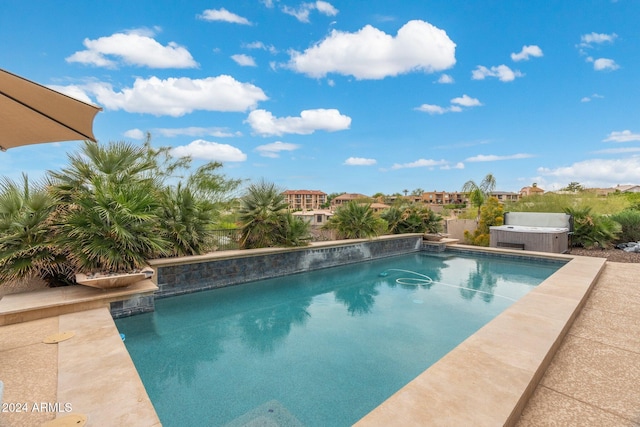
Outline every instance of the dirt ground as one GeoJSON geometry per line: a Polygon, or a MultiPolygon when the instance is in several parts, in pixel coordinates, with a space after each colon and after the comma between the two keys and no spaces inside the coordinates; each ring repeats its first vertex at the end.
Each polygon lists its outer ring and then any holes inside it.
{"type": "Polygon", "coordinates": [[[613,262],[628,263],[640,263],[640,253],[626,252],[620,249],[606,249],[594,248],[590,249],[580,248],[571,248],[569,253],[573,255],[598,257],[605,258],[609,261],[613,262]]]}

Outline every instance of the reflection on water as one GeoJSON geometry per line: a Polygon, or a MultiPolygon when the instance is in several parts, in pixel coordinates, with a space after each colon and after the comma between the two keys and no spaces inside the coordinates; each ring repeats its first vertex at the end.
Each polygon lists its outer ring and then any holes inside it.
{"type": "Polygon", "coordinates": [[[497,277],[493,275],[490,269],[490,264],[486,263],[476,263],[476,268],[472,271],[469,272],[467,284],[468,288],[460,288],[460,295],[464,298],[468,300],[473,298],[477,295],[488,303],[492,301],[494,296],[494,290],[497,284],[497,277]]]}
{"type": "Polygon", "coordinates": [[[379,294],[375,288],[382,283],[378,282],[367,283],[357,286],[345,287],[334,291],[335,300],[345,305],[349,314],[353,316],[362,315],[369,313],[373,307],[375,302],[375,296],[379,294]]]}
{"type": "Polygon", "coordinates": [[[290,332],[292,325],[297,325],[302,326],[310,316],[307,310],[312,301],[310,296],[305,298],[286,303],[279,304],[273,307],[253,311],[240,316],[239,321],[239,325],[243,333],[242,340],[250,349],[264,353],[273,352],[277,345],[285,339],[290,332]]]}
{"type": "Polygon", "coordinates": [[[501,259],[417,253],[349,266],[328,269],[177,297],[156,300],[156,312],[117,320],[118,327],[127,337],[125,343],[164,425],[223,425],[253,413],[266,402],[277,401],[305,425],[339,426],[352,424],[482,326],[557,269],[559,265],[538,266],[501,259]]]}

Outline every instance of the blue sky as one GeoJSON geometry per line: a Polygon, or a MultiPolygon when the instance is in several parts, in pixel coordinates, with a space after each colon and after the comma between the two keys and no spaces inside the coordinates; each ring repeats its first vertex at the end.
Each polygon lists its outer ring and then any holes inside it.
{"type": "MultiPolygon", "coordinates": [[[[392,193],[415,189],[457,191],[469,179],[479,182],[489,172],[496,177],[498,191],[516,191],[535,182],[544,190],[556,190],[575,180],[588,188],[640,183],[640,2],[631,0],[495,1],[442,0],[438,1],[329,1],[249,0],[221,1],[41,1],[3,0],[0,6],[0,67],[104,108],[94,121],[94,132],[100,143],[124,140],[142,144],[144,132],[150,132],[154,146],[173,146],[175,155],[191,155],[197,164],[205,160],[220,160],[228,177],[272,181],[284,189],[313,189],[327,192],[392,193]]],[[[66,164],[66,153],[76,150],[78,141],[15,148],[1,154],[0,175],[18,178],[23,171],[35,178],[66,164]]]]}

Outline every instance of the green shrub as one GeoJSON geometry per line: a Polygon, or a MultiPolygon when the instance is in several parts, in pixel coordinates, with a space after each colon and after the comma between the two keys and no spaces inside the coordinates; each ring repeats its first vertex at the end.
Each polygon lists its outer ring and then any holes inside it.
{"type": "Polygon", "coordinates": [[[621,225],[608,216],[593,214],[590,207],[584,207],[579,209],[571,208],[566,208],[565,212],[573,216],[574,226],[574,232],[572,238],[572,242],[573,246],[580,246],[588,248],[595,246],[602,248],[609,248],[617,238],[621,231],[621,225]]]}
{"type": "Polygon", "coordinates": [[[618,238],[618,241],[623,242],[634,242],[640,241],[640,210],[631,209],[627,209],[611,216],[612,219],[621,225],[621,233],[618,238]]]}
{"type": "Polygon", "coordinates": [[[539,195],[533,195],[524,197],[516,202],[505,202],[504,207],[505,211],[524,212],[562,212],[567,208],[580,210],[584,208],[590,208],[593,214],[604,215],[609,215],[614,214],[630,207],[632,203],[627,195],[621,194],[611,194],[605,197],[598,196],[592,192],[585,191],[575,194],[546,193],[539,195]]]}
{"type": "Polygon", "coordinates": [[[480,211],[480,218],[477,229],[472,233],[468,231],[464,232],[465,241],[470,244],[478,246],[490,246],[490,226],[498,226],[503,224],[503,217],[504,211],[502,206],[495,197],[491,197],[486,202],[480,211]]]}

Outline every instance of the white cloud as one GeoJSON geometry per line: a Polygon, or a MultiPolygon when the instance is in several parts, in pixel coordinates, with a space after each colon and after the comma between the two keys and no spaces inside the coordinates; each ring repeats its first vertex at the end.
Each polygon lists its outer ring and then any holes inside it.
{"type": "Polygon", "coordinates": [[[446,32],[424,21],[412,20],[399,29],[395,37],[369,25],[354,33],[333,30],[325,39],[301,53],[294,51],[290,52],[291,58],[288,66],[294,70],[312,77],[325,77],[329,72],[353,76],[357,79],[382,79],[386,77],[417,71],[432,73],[450,68],[455,64],[455,43],[447,36],[446,32]]]}
{"type": "Polygon", "coordinates": [[[465,168],[465,166],[463,162],[459,162],[454,165],[448,165],[448,164],[441,167],[440,169],[443,170],[460,169],[460,170],[465,168]]]}
{"type": "Polygon", "coordinates": [[[398,169],[409,168],[426,167],[430,168],[438,166],[447,167],[448,162],[444,160],[420,159],[413,162],[401,164],[397,163],[392,165],[391,169],[395,170],[398,169]]]}
{"type": "Polygon", "coordinates": [[[453,77],[447,74],[442,74],[439,78],[437,82],[441,84],[450,84],[454,83],[454,81],[453,77]]]}
{"type": "Polygon", "coordinates": [[[483,80],[487,77],[497,77],[500,81],[505,82],[513,81],[515,78],[524,76],[524,74],[517,70],[512,70],[507,66],[503,64],[498,66],[493,66],[489,69],[484,66],[479,66],[474,70],[472,72],[472,80],[483,80]]]}
{"type": "Polygon", "coordinates": [[[139,140],[141,140],[145,138],[145,134],[146,133],[141,130],[136,128],[137,129],[131,129],[125,132],[124,135],[125,137],[134,139],[139,140]]]}
{"type": "Polygon", "coordinates": [[[429,104],[423,104],[420,106],[415,108],[415,110],[425,112],[432,115],[439,114],[437,115],[443,114],[450,111],[448,108],[445,108],[437,105],[429,104]]]}
{"type": "Polygon", "coordinates": [[[203,136],[226,137],[242,136],[240,132],[231,133],[226,128],[214,127],[187,127],[185,128],[156,128],[152,130],[152,134],[157,133],[165,137],[173,137],[185,135],[195,137],[203,136]]]}
{"type": "Polygon", "coordinates": [[[355,157],[351,157],[347,159],[346,159],[344,163],[343,162],[344,165],[353,166],[369,166],[374,165],[378,162],[374,159],[368,158],[355,157]]]}
{"type": "Polygon", "coordinates": [[[444,107],[436,105],[430,104],[423,104],[420,106],[415,108],[415,110],[425,112],[431,115],[439,114],[444,114],[450,112],[461,112],[464,110],[460,107],[471,107],[480,106],[484,105],[476,98],[472,98],[465,94],[461,97],[457,97],[450,100],[451,104],[449,107],[444,107]]]}
{"type": "Polygon", "coordinates": [[[320,13],[327,16],[334,16],[338,14],[338,10],[334,6],[327,2],[319,0],[315,2],[303,3],[296,9],[288,6],[284,6],[282,10],[284,13],[293,16],[301,22],[307,23],[310,22],[309,19],[310,12],[316,10],[320,13]]]}
{"type": "Polygon", "coordinates": [[[487,162],[509,160],[530,158],[534,157],[533,155],[524,153],[519,153],[517,154],[503,156],[493,155],[479,155],[467,158],[465,161],[470,162],[487,162]]]}
{"type": "Polygon", "coordinates": [[[198,66],[187,49],[173,42],[163,46],[151,37],[152,33],[135,30],[127,33],[119,33],[93,40],[86,38],[83,43],[87,50],[77,52],[66,58],[66,62],[76,62],[101,67],[115,68],[121,63],[137,66],[144,66],[152,68],[193,68],[198,66]]]}
{"type": "MultiPolygon", "coordinates": [[[[612,44],[618,36],[614,33],[610,34],[594,33],[589,34],[586,34],[581,37],[581,43],[577,46],[581,55],[587,55],[586,50],[604,44],[612,44]]],[[[584,59],[588,62],[593,63],[594,70],[598,71],[615,70],[621,67],[612,59],[606,58],[601,58],[595,59],[591,56],[588,56],[584,59]]]]}
{"type": "Polygon", "coordinates": [[[619,68],[619,66],[614,60],[606,58],[599,58],[595,60],[594,59],[593,64],[594,70],[598,71],[609,70],[615,70],[619,68]]]}
{"type": "Polygon", "coordinates": [[[569,166],[554,168],[538,168],[538,172],[543,175],[564,178],[567,182],[576,181],[588,187],[597,187],[614,186],[621,183],[634,182],[640,182],[640,157],[630,157],[621,159],[592,159],[574,163],[569,166]]]}
{"type": "Polygon", "coordinates": [[[319,0],[315,2],[315,7],[318,12],[327,16],[336,16],[339,12],[334,6],[327,2],[325,1],[319,0]]]}
{"type": "Polygon", "coordinates": [[[528,45],[530,46],[525,45],[520,52],[516,53],[511,53],[511,59],[516,62],[524,60],[528,60],[532,57],[542,57],[543,53],[539,46],[535,45],[528,45]]]}
{"type": "Polygon", "coordinates": [[[458,97],[451,99],[450,103],[460,105],[466,107],[482,106],[482,104],[478,99],[469,97],[469,96],[465,94],[464,93],[462,97],[458,97]]]}
{"type": "Polygon", "coordinates": [[[246,121],[252,128],[257,133],[264,136],[272,135],[295,134],[310,134],[318,130],[322,130],[330,132],[348,129],[351,123],[351,118],[342,114],[336,109],[320,109],[306,110],[302,111],[299,117],[288,117],[278,118],[273,116],[272,113],[262,109],[251,111],[246,121]]]}
{"type": "Polygon", "coordinates": [[[262,42],[258,41],[250,43],[248,43],[243,45],[244,48],[249,49],[258,49],[265,50],[273,54],[279,53],[278,52],[278,50],[272,45],[266,45],[262,42]]]}
{"type": "Polygon", "coordinates": [[[250,56],[243,54],[236,54],[231,56],[232,59],[238,64],[242,66],[251,66],[255,67],[256,65],[254,58],[250,56]]]}
{"type": "Polygon", "coordinates": [[[244,25],[251,25],[251,22],[247,19],[231,12],[230,12],[224,8],[219,9],[209,9],[205,10],[202,14],[198,15],[198,18],[208,21],[219,21],[239,24],[244,25]]]}
{"type": "Polygon", "coordinates": [[[581,102],[589,102],[593,99],[600,99],[605,97],[603,96],[596,93],[595,93],[590,96],[581,98],[581,102]]]}
{"type": "Polygon", "coordinates": [[[285,151],[292,151],[296,150],[301,147],[296,144],[281,142],[282,141],[277,141],[272,143],[267,144],[256,147],[256,151],[258,151],[260,155],[264,157],[275,158],[279,157],[280,152],[285,151]]]}
{"type": "Polygon", "coordinates": [[[627,148],[622,148],[606,149],[594,151],[594,153],[605,154],[618,154],[631,153],[635,153],[640,152],[640,147],[625,147],[627,148]]]}
{"type": "Polygon", "coordinates": [[[128,112],[153,114],[158,116],[163,115],[178,117],[196,110],[215,111],[245,111],[256,106],[258,102],[268,99],[260,88],[250,83],[242,83],[227,75],[201,79],[179,78],[160,79],[155,76],[147,79],[137,78],[132,87],[117,91],[108,83],[94,83],[87,85],[86,90],[94,94],[101,105],[110,110],[124,110],[128,112]]]}
{"type": "Polygon", "coordinates": [[[582,35],[581,38],[581,42],[579,46],[585,48],[591,48],[594,44],[597,45],[608,43],[613,43],[618,36],[614,33],[610,34],[599,33],[591,32],[593,33],[582,35]]]}
{"type": "Polygon", "coordinates": [[[179,146],[172,149],[171,153],[176,156],[181,157],[191,156],[193,158],[211,161],[232,162],[241,162],[246,160],[247,156],[239,149],[233,146],[226,144],[221,144],[214,142],[205,141],[200,139],[201,140],[196,140],[185,146],[179,146]]]}
{"type": "Polygon", "coordinates": [[[636,133],[633,133],[629,130],[622,131],[613,131],[609,134],[607,138],[602,141],[604,142],[629,142],[640,141],[640,134],[636,133]]]}

